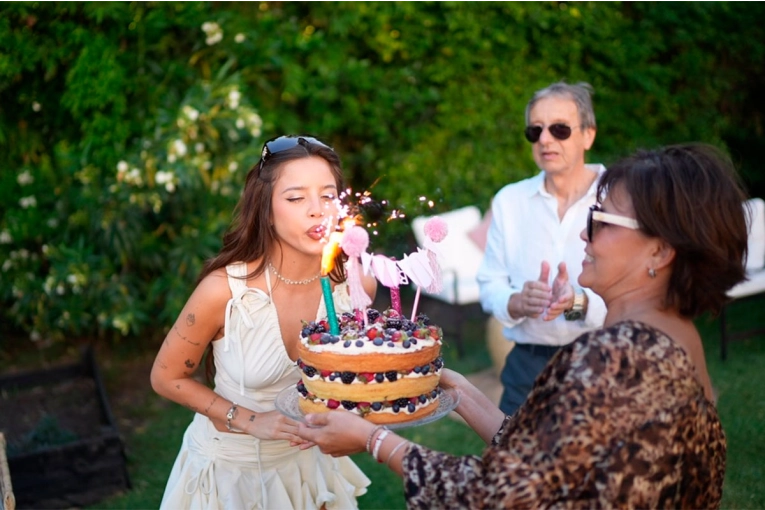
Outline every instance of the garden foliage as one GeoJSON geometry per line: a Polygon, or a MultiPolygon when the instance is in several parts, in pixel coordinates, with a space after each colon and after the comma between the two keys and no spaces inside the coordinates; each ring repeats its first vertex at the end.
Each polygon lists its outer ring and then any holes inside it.
{"type": "MultiPolygon", "coordinates": [[[[636,148],[688,141],[708,141],[729,150],[754,194],[764,194],[765,181],[757,171],[762,155],[765,67],[765,35],[756,20],[765,18],[765,5],[759,3],[365,2],[271,3],[128,2],[14,3],[0,4],[0,322],[3,333],[21,333],[42,344],[88,335],[115,341],[122,337],[159,334],[172,323],[191,289],[203,261],[216,252],[249,167],[256,163],[263,140],[282,133],[312,133],[333,145],[342,158],[353,190],[367,190],[410,218],[431,208],[435,213],[471,203],[486,209],[493,194],[503,185],[537,172],[523,135],[525,104],[533,91],[560,79],[592,83],[599,131],[589,159],[606,164],[636,148]]],[[[399,256],[407,247],[407,217],[382,225],[369,250],[399,256]]]]}

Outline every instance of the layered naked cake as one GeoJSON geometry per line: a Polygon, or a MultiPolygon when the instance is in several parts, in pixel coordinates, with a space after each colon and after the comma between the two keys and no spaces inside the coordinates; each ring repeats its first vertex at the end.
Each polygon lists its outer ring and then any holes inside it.
{"type": "Polygon", "coordinates": [[[301,332],[298,365],[304,375],[296,387],[300,393],[299,406],[303,413],[322,412],[340,408],[356,413],[375,423],[386,424],[417,420],[432,414],[438,408],[440,391],[438,387],[443,361],[441,357],[442,329],[430,323],[427,316],[420,314],[413,321],[399,315],[391,309],[382,313],[373,309],[368,309],[366,326],[352,314],[344,313],[339,322],[339,335],[331,335],[326,321],[305,323],[301,332]]]}

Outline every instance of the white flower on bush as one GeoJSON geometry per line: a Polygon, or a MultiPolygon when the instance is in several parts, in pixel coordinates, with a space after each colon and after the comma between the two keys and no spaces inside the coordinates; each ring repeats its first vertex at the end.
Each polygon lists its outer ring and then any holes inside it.
{"type": "Polygon", "coordinates": [[[227,96],[229,107],[232,109],[236,109],[239,107],[239,103],[241,98],[241,93],[236,89],[234,89],[229,92],[228,97],[227,96]]]}
{"type": "Polygon", "coordinates": [[[63,284],[61,283],[59,283],[56,287],[56,293],[59,295],[63,295],[65,292],[65,288],[63,284]]]}
{"type": "Polygon", "coordinates": [[[36,207],[37,203],[35,196],[31,196],[27,197],[23,197],[19,200],[19,204],[22,208],[26,209],[32,207],[36,207]]]}
{"type": "Polygon", "coordinates": [[[223,31],[217,23],[213,22],[204,22],[201,29],[205,32],[206,36],[206,44],[210,46],[215,44],[221,41],[223,37],[223,31]]]}
{"type": "Polygon", "coordinates": [[[32,107],[33,111],[38,112],[41,110],[41,105],[39,102],[35,101],[32,103],[32,107]]]}
{"type": "Polygon", "coordinates": [[[175,191],[174,173],[169,171],[157,171],[155,178],[157,185],[163,185],[167,191],[171,193],[175,191]]]}
{"type": "Polygon", "coordinates": [[[123,174],[128,171],[129,167],[128,163],[123,160],[118,162],[117,167],[118,174],[123,174]]]}
{"type": "Polygon", "coordinates": [[[42,337],[40,333],[36,330],[32,330],[30,333],[30,340],[34,342],[38,342],[40,341],[42,337]]]}
{"type": "Polygon", "coordinates": [[[184,157],[187,153],[187,147],[185,143],[180,139],[176,139],[172,145],[172,151],[179,157],[184,157]]]}
{"type": "Polygon", "coordinates": [[[177,158],[176,157],[174,154],[170,153],[167,158],[168,163],[172,163],[171,164],[175,163],[177,158]]]}
{"type": "Polygon", "coordinates": [[[34,182],[34,179],[29,170],[25,170],[25,171],[18,175],[17,178],[17,182],[22,186],[30,184],[34,182]]]}
{"type": "Polygon", "coordinates": [[[236,122],[235,124],[238,129],[243,129],[246,125],[245,121],[241,118],[237,118],[236,122]]]}
{"type": "Polygon", "coordinates": [[[238,163],[235,161],[233,161],[229,163],[228,168],[231,173],[235,172],[238,168],[238,163]]]}
{"type": "Polygon", "coordinates": [[[13,267],[13,263],[11,259],[6,259],[3,263],[2,267],[2,271],[5,272],[6,272],[13,267]]]}
{"type": "Polygon", "coordinates": [[[204,144],[200,142],[199,142],[194,145],[195,152],[198,154],[204,152],[205,148],[204,144]]]}
{"type": "Polygon", "coordinates": [[[240,138],[239,134],[236,130],[232,129],[229,129],[227,135],[228,133],[228,137],[234,142],[237,142],[240,138]]]}
{"type": "Polygon", "coordinates": [[[196,121],[199,116],[199,112],[195,109],[189,105],[184,105],[182,109],[183,114],[189,119],[192,121],[196,121]]]}
{"type": "Polygon", "coordinates": [[[49,218],[46,223],[50,228],[56,228],[59,224],[59,222],[57,218],[49,218]]]}
{"type": "Polygon", "coordinates": [[[11,244],[12,242],[12,238],[8,230],[3,230],[0,234],[0,244],[11,244]]]}
{"type": "Polygon", "coordinates": [[[234,39],[236,43],[240,43],[244,42],[246,38],[244,34],[242,33],[237,33],[234,39]]]}
{"type": "Polygon", "coordinates": [[[262,121],[261,117],[255,113],[250,113],[247,117],[247,123],[250,128],[250,132],[253,137],[258,137],[261,135],[262,121]]]}
{"type": "Polygon", "coordinates": [[[138,186],[140,186],[143,182],[140,170],[134,167],[124,174],[123,178],[126,183],[138,186]]]}
{"type": "Polygon", "coordinates": [[[112,326],[116,329],[120,331],[123,335],[127,335],[129,331],[129,324],[124,318],[120,317],[115,317],[112,321],[112,326]]]}

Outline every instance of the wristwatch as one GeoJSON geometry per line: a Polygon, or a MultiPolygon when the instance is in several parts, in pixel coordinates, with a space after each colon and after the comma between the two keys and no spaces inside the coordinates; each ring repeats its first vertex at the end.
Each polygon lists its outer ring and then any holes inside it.
{"type": "Polygon", "coordinates": [[[582,288],[575,286],[574,289],[575,296],[574,297],[574,302],[571,308],[564,311],[564,316],[565,320],[570,321],[580,320],[584,318],[586,314],[586,296],[582,288]]]}

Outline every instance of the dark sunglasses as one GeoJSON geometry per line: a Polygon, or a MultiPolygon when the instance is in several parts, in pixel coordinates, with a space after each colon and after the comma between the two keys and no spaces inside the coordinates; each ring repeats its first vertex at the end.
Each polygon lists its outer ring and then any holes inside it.
{"type": "Polygon", "coordinates": [[[593,233],[597,229],[594,224],[599,223],[603,223],[615,225],[635,230],[640,229],[638,222],[633,218],[626,217],[603,212],[599,205],[595,204],[589,207],[586,229],[587,227],[587,237],[589,242],[592,243],[593,233]]]}
{"type": "Polygon", "coordinates": [[[307,146],[313,144],[332,150],[332,148],[314,137],[299,135],[284,135],[272,139],[264,143],[261,155],[259,171],[261,171],[264,164],[271,155],[291,149],[299,145],[307,146]]]}
{"type": "MultiPolygon", "coordinates": [[[[556,123],[549,126],[548,129],[551,135],[558,140],[566,140],[571,136],[573,128],[579,126],[573,126],[573,127],[560,123],[556,123]]],[[[535,144],[539,139],[544,129],[544,126],[527,126],[524,131],[526,139],[530,142],[535,144]]]]}

